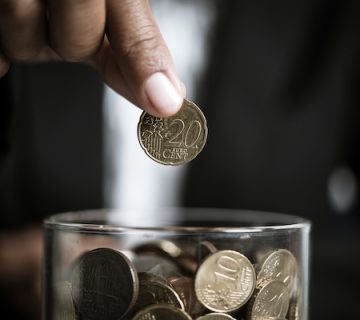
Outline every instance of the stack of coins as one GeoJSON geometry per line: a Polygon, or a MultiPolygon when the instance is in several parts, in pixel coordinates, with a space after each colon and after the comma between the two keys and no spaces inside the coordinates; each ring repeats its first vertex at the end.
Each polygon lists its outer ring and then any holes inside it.
{"type": "Polygon", "coordinates": [[[218,250],[214,244],[209,241],[202,241],[195,252],[165,239],[136,246],[130,253],[109,248],[100,248],[86,252],[76,260],[71,270],[69,279],[53,286],[54,290],[53,295],[55,302],[53,312],[53,319],[116,320],[120,319],[131,320],[225,320],[229,319],[248,320],[294,320],[301,319],[299,312],[301,284],[299,280],[296,257],[287,249],[277,249],[267,252],[260,260],[253,263],[242,253],[231,249],[218,250]]]}

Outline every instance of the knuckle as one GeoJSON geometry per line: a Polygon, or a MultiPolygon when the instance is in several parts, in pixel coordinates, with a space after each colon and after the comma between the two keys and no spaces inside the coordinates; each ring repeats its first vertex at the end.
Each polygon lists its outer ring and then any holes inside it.
{"type": "Polygon", "coordinates": [[[20,19],[28,16],[31,11],[33,10],[34,6],[36,3],[32,0],[2,0],[0,3],[0,11],[2,16],[7,17],[16,18],[20,19]]]}
{"type": "Polygon", "coordinates": [[[70,46],[63,46],[57,45],[52,47],[54,50],[63,60],[71,62],[79,62],[87,58],[93,54],[95,52],[87,48],[85,48],[81,47],[81,48],[73,46],[69,47],[70,46]]]}
{"type": "Polygon", "coordinates": [[[131,60],[138,60],[144,58],[147,60],[152,60],[156,57],[160,57],[160,53],[162,49],[162,45],[158,33],[153,26],[145,26],[139,29],[138,37],[135,39],[133,38],[124,43],[124,55],[131,60]]]}

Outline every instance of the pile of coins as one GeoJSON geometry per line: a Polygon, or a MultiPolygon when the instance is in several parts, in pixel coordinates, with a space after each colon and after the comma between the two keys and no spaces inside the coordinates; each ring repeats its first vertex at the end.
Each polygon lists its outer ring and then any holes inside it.
{"type": "Polygon", "coordinates": [[[228,319],[249,320],[299,320],[300,284],[297,268],[297,262],[293,254],[285,248],[267,251],[254,265],[243,253],[233,250],[218,250],[210,241],[204,241],[197,247],[195,255],[169,240],[160,240],[155,242],[138,245],[130,251],[120,251],[109,248],[100,248],[83,253],[74,263],[69,273],[68,281],[59,282],[54,286],[53,299],[55,303],[53,310],[53,319],[60,320],[84,319],[89,320],[116,320],[120,319],[133,320],[224,320],[228,319]]]}

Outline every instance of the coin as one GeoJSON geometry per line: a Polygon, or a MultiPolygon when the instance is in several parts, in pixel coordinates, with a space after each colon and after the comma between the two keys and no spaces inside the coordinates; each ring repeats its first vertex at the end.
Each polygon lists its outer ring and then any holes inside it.
{"type": "Polygon", "coordinates": [[[296,260],[294,256],[290,251],[284,249],[280,249],[272,252],[266,255],[264,262],[260,265],[260,270],[257,276],[257,287],[259,288],[263,286],[270,281],[277,280],[283,282],[291,292],[293,291],[296,278],[297,274],[297,265],[296,260]]]}
{"type": "Polygon", "coordinates": [[[195,279],[195,291],[198,299],[207,309],[217,312],[229,312],[237,310],[248,301],[255,288],[255,272],[253,266],[247,258],[239,252],[231,250],[220,250],[206,258],[197,271],[195,279]]]}
{"type": "Polygon", "coordinates": [[[300,318],[299,313],[300,311],[299,304],[298,300],[294,299],[293,298],[290,302],[288,313],[288,319],[291,320],[299,320],[300,318]]]}
{"type": "Polygon", "coordinates": [[[218,250],[212,242],[205,240],[200,242],[197,252],[197,256],[201,259],[202,259],[208,256],[213,253],[217,252],[218,250]]]}
{"type": "Polygon", "coordinates": [[[194,159],[200,153],[204,146],[207,138],[207,127],[206,120],[201,110],[194,103],[184,99],[183,103],[179,111],[174,115],[167,118],[161,118],[152,116],[144,111],[140,117],[138,128],[138,137],[140,145],[148,156],[159,163],[167,165],[178,165],[186,163],[194,159]]]}
{"type": "Polygon", "coordinates": [[[289,292],[286,286],[283,282],[279,281],[270,281],[260,289],[259,288],[257,292],[250,303],[247,318],[249,320],[281,319],[285,319],[286,315],[288,311],[290,299],[289,292]]]}
{"type": "Polygon", "coordinates": [[[77,318],[76,311],[72,300],[71,291],[71,283],[67,281],[63,281],[55,284],[54,287],[54,300],[53,319],[58,320],[76,320],[77,318]]]}
{"type": "Polygon", "coordinates": [[[210,313],[195,319],[198,320],[236,320],[236,319],[229,315],[224,313],[210,313]]]}
{"type": "Polygon", "coordinates": [[[191,320],[191,317],[186,313],[182,310],[170,305],[152,305],[138,312],[132,319],[133,320],[191,320]]]}
{"type": "Polygon", "coordinates": [[[194,317],[198,316],[204,312],[204,308],[197,299],[194,289],[194,280],[189,277],[180,276],[169,278],[169,282],[178,294],[180,297],[184,305],[184,309],[190,316],[194,317]]]}
{"type": "Polygon", "coordinates": [[[140,281],[139,290],[138,300],[136,302],[135,310],[139,310],[144,308],[150,305],[159,304],[166,304],[171,305],[177,308],[184,309],[184,305],[181,299],[174,289],[170,285],[166,284],[163,280],[159,281],[155,278],[151,279],[152,278],[140,281]]]}
{"type": "Polygon", "coordinates": [[[135,268],[125,255],[118,251],[106,248],[100,248],[88,252],[83,255],[78,264],[73,271],[71,280],[72,284],[72,296],[76,306],[81,315],[87,319],[92,320],[104,319],[111,320],[115,320],[120,318],[125,315],[134,304],[138,295],[138,278],[135,268]]]}
{"type": "Polygon", "coordinates": [[[168,259],[172,262],[176,264],[183,272],[193,274],[196,270],[198,266],[197,261],[194,257],[190,255],[185,251],[173,242],[166,240],[160,240],[138,245],[133,249],[136,254],[152,254],[156,255],[161,256],[168,259]]]}

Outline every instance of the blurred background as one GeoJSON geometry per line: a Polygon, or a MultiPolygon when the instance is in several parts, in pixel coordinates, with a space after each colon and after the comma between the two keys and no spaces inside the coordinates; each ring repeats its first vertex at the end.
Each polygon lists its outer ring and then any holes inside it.
{"type": "Polygon", "coordinates": [[[141,112],[104,85],[96,73],[86,66],[60,63],[12,66],[8,75],[0,80],[0,303],[2,314],[9,314],[14,319],[39,319],[39,283],[41,248],[41,222],[44,217],[57,212],[106,207],[124,208],[129,207],[154,208],[167,205],[238,208],[280,212],[300,215],[313,220],[311,263],[311,280],[310,315],[312,319],[321,318],[334,319],[352,317],[357,314],[357,304],[360,297],[357,287],[360,283],[360,228],[359,207],[360,131],[359,121],[360,39],[360,2],[353,0],[272,1],[152,0],[151,4],[181,77],[187,87],[188,97],[201,106],[207,118],[209,130],[208,142],[200,156],[189,165],[175,168],[158,165],[147,157],[137,142],[136,127],[141,112]]]}

